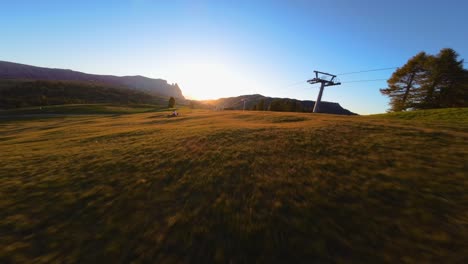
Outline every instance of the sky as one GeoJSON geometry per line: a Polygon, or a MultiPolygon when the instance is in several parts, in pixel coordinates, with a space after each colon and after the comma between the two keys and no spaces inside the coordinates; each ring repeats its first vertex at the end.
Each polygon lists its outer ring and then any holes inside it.
{"type": "MultiPolygon", "coordinates": [[[[315,100],[319,90],[319,84],[311,85],[305,81],[314,77],[313,70],[336,74],[401,66],[421,50],[434,55],[442,48],[454,48],[460,55],[460,59],[468,59],[468,15],[468,1],[452,0],[439,1],[399,0],[386,1],[370,0],[334,0],[234,1],[124,0],[102,1],[0,0],[0,60],[46,67],[71,69],[88,73],[120,75],[138,75],[165,79],[170,83],[178,83],[186,97],[194,99],[211,99],[257,93],[268,96],[315,100]]],[[[337,76],[343,84],[326,88],[321,100],[341,103],[343,107],[360,114],[384,113],[389,107],[387,98],[380,94],[379,89],[386,87],[386,80],[353,82],[363,80],[388,79],[394,70],[386,70],[337,76]]]]}

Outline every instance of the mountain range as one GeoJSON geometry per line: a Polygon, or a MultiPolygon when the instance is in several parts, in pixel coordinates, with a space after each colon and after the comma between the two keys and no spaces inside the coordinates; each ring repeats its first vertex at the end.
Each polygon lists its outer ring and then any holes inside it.
{"type": "Polygon", "coordinates": [[[39,67],[16,63],[3,61],[0,61],[0,79],[33,80],[58,81],[73,81],[91,84],[99,84],[110,85],[118,87],[133,89],[141,91],[151,95],[168,97],[172,96],[180,99],[184,99],[184,97],[181,90],[177,84],[168,84],[167,80],[159,79],[153,79],[142,76],[124,76],[122,77],[110,75],[103,75],[89,74],[71,70],[39,67]]]}
{"type": "MultiPolygon", "coordinates": [[[[164,104],[168,97],[175,97],[179,105],[187,103],[178,84],[170,84],[164,79],[154,79],[142,76],[121,76],[89,74],[71,70],[39,67],[4,61],[0,61],[0,104],[0,108],[7,108],[51,104],[86,103],[153,103],[164,104]]],[[[255,94],[241,96],[202,101],[192,101],[192,106],[230,110],[260,110],[306,112],[311,112],[316,102],[308,100],[302,101],[295,99],[270,97],[255,94]]],[[[319,112],[344,115],[354,115],[355,113],[341,107],[338,103],[322,101],[319,112]]]]}

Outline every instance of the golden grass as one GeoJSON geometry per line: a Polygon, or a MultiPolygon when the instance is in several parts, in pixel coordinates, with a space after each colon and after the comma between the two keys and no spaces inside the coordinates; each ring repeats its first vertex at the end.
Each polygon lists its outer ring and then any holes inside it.
{"type": "Polygon", "coordinates": [[[166,112],[107,116],[81,116],[0,122],[0,262],[46,263],[55,262],[71,263],[100,262],[170,263],[191,262],[247,263],[256,262],[462,262],[468,260],[468,226],[467,131],[445,122],[443,128],[378,117],[340,116],[298,113],[252,112],[217,112],[184,110],[179,118],[168,118],[166,112]]]}

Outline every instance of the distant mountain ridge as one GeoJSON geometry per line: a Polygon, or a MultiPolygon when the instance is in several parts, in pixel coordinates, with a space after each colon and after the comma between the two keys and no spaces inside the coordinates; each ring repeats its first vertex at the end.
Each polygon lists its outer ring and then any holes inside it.
{"type": "MultiPolygon", "coordinates": [[[[245,101],[245,110],[251,110],[260,104],[260,100],[264,102],[263,110],[284,111],[292,111],[290,110],[278,110],[270,109],[273,103],[277,102],[281,102],[287,105],[287,104],[297,106],[293,111],[300,112],[312,112],[316,101],[306,100],[301,100],[286,98],[281,98],[269,97],[258,94],[251,95],[245,95],[234,97],[225,98],[221,98],[216,100],[207,100],[203,102],[217,108],[229,109],[234,110],[242,110],[244,107],[244,99],[245,101]]],[[[342,107],[339,103],[322,101],[320,107],[320,113],[325,113],[343,115],[358,115],[342,107]]]]}
{"type": "Polygon", "coordinates": [[[138,90],[152,95],[169,97],[172,96],[176,98],[185,99],[180,88],[177,84],[168,84],[166,80],[160,79],[153,79],[142,76],[121,76],[88,74],[86,73],[70,70],[40,67],[4,61],[0,61],[0,79],[40,80],[55,81],[75,81],[87,83],[101,84],[105,84],[138,90]]]}
{"type": "MultiPolygon", "coordinates": [[[[168,84],[166,80],[160,79],[153,79],[142,76],[121,76],[89,74],[71,70],[39,67],[4,61],[0,61],[0,79],[7,82],[0,85],[0,91],[4,98],[2,105],[8,107],[23,105],[41,105],[45,103],[44,97],[48,98],[46,104],[52,104],[74,102],[85,102],[89,103],[100,102],[149,102],[158,101],[163,98],[172,96],[178,99],[179,104],[187,103],[178,84],[168,84]],[[58,100],[59,90],[63,92],[67,87],[67,96],[61,95],[63,100],[58,100]],[[40,85],[47,86],[40,91],[36,91],[40,85]],[[75,89],[87,91],[88,97],[83,92],[75,89]],[[134,93],[127,91],[128,89],[136,91],[134,93]],[[112,97],[106,100],[106,94],[112,97]],[[30,81],[46,81],[44,83],[30,81]],[[144,94],[148,94],[148,98],[144,98],[144,94]],[[118,91],[114,89],[123,89],[123,91],[118,91]],[[13,89],[22,89],[17,91],[13,89]],[[78,82],[83,84],[72,83],[78,82]]],[[[302,112],[311,112],[316,101],[307,100],[303,101],[289,98],[276,98],[255,94],[195,102],[191,104],[206,108],[218,108],[240,110],[244,108],[244,99],[246,110],[260,110],[260,102],[263,101],[263,110],[302,112]]],[[[342,107],[338,103],[321,101],[320,113],[326,113],[344,115],[357,115],[342,107]]]]}

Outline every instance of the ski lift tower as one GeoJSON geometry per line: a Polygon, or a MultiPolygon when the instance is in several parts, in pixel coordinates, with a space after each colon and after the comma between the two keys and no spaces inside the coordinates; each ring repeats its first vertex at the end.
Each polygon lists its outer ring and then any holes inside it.
{"type": "Polygon", "coordinates": [[[316,101],[314,107],[313,112],[315,113],[319,112],[321,100],[324,88],[327,86],[341,85],[341,83],[339,82],[335,82],[336,75],[318,71],[314,71],[315,75],[315,79],[314,77],[313,79],[306,81],[311,84],[321,83],[321,85],[319,93],[316,101]],[[320,78],[319,74],[321,74],[320,78]]]}

